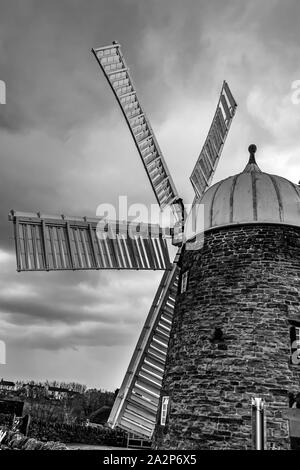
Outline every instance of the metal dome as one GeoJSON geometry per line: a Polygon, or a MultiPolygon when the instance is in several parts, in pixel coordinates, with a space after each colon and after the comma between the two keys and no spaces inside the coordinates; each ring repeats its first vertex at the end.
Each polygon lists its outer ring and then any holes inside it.
{"type": "Polygon", "coordinates": [[[185,228],[185,240],[192,239],[196,234],[223,226],[258,223],[270,223],[300,226],[300,187],[286,179],[282,177],[265,173],[261,171],[256,163],[254,155],[256,146],[249,146],[250,158],[243,172],[225,179],[213,185],[207,190],[199,201],[198,205],[188,216],[185,228]]]}

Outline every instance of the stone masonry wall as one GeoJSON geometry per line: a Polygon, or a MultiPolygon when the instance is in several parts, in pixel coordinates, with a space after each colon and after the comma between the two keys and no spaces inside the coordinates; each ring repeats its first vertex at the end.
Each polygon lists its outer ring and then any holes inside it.
{"type": "Polygon", "coordinates": [[[300,320],[300,229],[281,225],[246,225],[213,230],[205,234],[203,249],[196,251],[186,251],[182,256],[182,272],[189,270],[188,290],[182,294],[178,294],[163,385],[163,395],[170,395],[170,408],[167,426],[156,428],[156,445],[163,449],[252,449],[251,397],[257,396],[265,399],[267,406],[267,432],[268,448],[288,449],[290,445],[287,421],[282,418],[282,411],[289,407],[288,392],[298,393],[300,389],[300,366],[290,365],[290,352],[289,319],[300,320]]]}

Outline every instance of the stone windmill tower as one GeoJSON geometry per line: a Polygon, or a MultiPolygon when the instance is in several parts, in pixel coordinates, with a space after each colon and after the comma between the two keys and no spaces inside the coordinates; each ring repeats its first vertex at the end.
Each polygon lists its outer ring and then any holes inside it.
{"type": "Polygon", "coordinates": [[[160,448],[211,449],[251,449],[251,397],[262,397],[266,404],[267,434],[267,447],[285,449],[290,447],[288,422],[284,417],[289,404],[289,395],[300,391],[300,370],[298,361],[300,310],[300,188],[285,178],[261,172],[255,160],[256,145],[250,145],[250,160],[242,173],[225,179],[208,188],[199,202],[198,212],[204,204],[204,228],[200,214],[194,230],[188,219],[185,231],[186,247],[181,256],[181,279],[185,279],[177,298],[163,383],[163,396],[169,397],[169,409],[165,427],[156,428],[156,441],[160,448]],[[189,243],[194,243],[195,235],[204,239],[199,249],[188,250],[189,243]]]}

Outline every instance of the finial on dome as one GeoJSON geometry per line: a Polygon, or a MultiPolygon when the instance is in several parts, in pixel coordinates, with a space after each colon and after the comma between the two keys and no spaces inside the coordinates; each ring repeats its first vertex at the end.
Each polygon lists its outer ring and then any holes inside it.
{"type": "Polygon", "coordinates": [[[251,144],[248,148],[249,154],[250,152],[249,160],[244,170],[244,172],[249,172],[256,171],[260,172],[261,171],[257,165],[255,158],[255,154],[257,149],[257,147],[255,144],[251,144]]]}
{"type": "Polygon", "coordinates": [[[257,146],[255,144],[251,144],[250,146],[249,144],[248,150],[250,154],[249,160],[248,164],[256,164],[255,158],[255,154],[257,149],[257,146]]]}

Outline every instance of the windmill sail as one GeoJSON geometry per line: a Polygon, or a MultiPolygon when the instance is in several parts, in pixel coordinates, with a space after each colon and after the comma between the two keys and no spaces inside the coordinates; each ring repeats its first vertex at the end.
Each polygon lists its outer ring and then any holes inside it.
{"type": "Polygon", "coordinates": [[[169,257],[166,239],[171,237],[171,231],[167,229],[162,229],[158,225],[114,222],[108,222],[102,219],[91,219],[84,217],[49,216],[31,213],[23,213],[11,211],[9,218],[14,224],[14,233],[18,271],[80,270],[116,269],[167,270],[173,269],[169,257]]]}
{"type": "Polygon", "coordinates": [[[92,49],[92,50],[120,106],[129,128],[151,184],[158,202],[162,209],[168,205],[173,203],[178,198],[178,194],[152,129],[139,100],[127,66],[123,57],[119,43],[114,43],[108,46],[92,49]]]}
{"type": "Polygon", "coordinates": [[[200,198],[210,184],[218,163],[227,135],[236,110],[237,105],[226,81],[224,81],[221,92],[216,111],[207,137],[198,159],[191,175],[190,180],[192,184],[197,198],[200,198]]]}
{"type": "Polygon", "coordinates": [[[179,268],[174,263],[172,271],[165,271],[135,349],[127,371],[108,419],[108,424],[112,427],[118,427],[146,438],[151,439],[155,427],[161,388],[169,340],[178,285],[179,268]]]}

